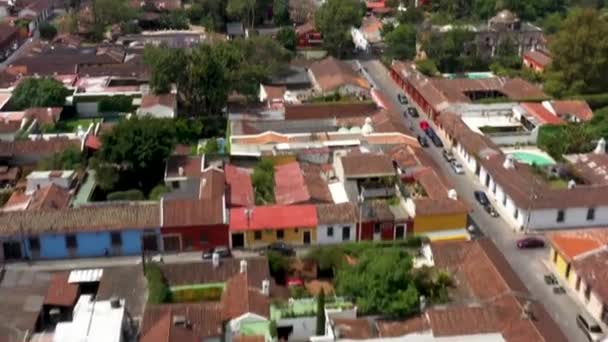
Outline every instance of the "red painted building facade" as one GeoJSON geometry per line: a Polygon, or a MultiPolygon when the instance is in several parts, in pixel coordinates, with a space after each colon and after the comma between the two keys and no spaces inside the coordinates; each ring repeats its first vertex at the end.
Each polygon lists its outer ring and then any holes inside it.
{"type": "Polygon", "coordinates": [[[317,47],[322,45],[323,41],[321,33],[317,31],[311,23],[306,23],[295,28],[297,39],[297,47],[301,48],[312,47],[317,47]]]}
{"type": "Polygon", "coordinates": [[[390,71],[390,75],[394,82],[395,82],[399,85],[412,101],[416,103],[422,111],[427,114],[434,122],[438,115],[439,115],[439,111],[435,108],[424,98],[420,92],[412,83],[408,78],[402,75],[403,66],[400,62],[392,65],[390,71]]]}

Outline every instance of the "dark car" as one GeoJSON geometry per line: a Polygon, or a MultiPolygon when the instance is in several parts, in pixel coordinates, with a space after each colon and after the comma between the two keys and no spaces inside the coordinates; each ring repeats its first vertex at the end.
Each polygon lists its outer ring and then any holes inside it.
{"type": "Polygon", "coordinates": [[[528,238],[524,238],[517,241],[517,247],[520,249],[537,248],[541,248],[545,246],[545,242],[541,239],[536,237],[526,237],[528,238]]]}
{"type": "Polygon", "coordinates": [[[412,107],[408,107],[407,109],[407,113],[412,117],[414,118],[418,118],[419,116],[419,114],[416,108],[412,107]]]}
{"type": "Polygon", "coordinates": [[[484,207],[490,204],[489,200],[486,195],[485,192],[481,191],[475,191],[474,194],[474,196],[478,203],[484,207]]]}
{"type": "Polygon", "coordinates": [[[429,145],[426,137],[418,135],[417,137],[418,141],[422,147],[428,147],[429,145]]]}
{"type": "Polygon", "coordinates": [[[407,97],[402,94],[398,94],[397,97],[398,100],[400,104],[404,104],[402,105],[408,104],[408,100],[407,97]]]}
{"type": "Polygon", "coordinates": [[[433,132],[433,135],[430,136],[430,138],[433,143],[436,147],[441,148],[444,146],[440,138],[433,132]]]}
{"type": "Polygon", "coordinates": [[[484,206],[485,211],[492,217],[497,218],[495,217],[499,217],[499,215],[497,211],[495,209],[491,204],[488,204],[484,206]]]}
{"type": "Polygon", "coordinates": [[[294,249],[290,246],[284,243],[280,242],[275,242],[277,243],[272,243],[268,245],[263,249],[261,250],[261,254],[265,254],[268,252],[275,252],[280,254],[284,256],[295,256],[296,253],[294,249]]]}
{"type": "Polygon", "coordinates": [[[216,253],[221,257],[219,258],[227,258],[231,256],[231,254],[230,249],[226,246],[218,246],[216,247],[211,249],[204,252],[203,253],[202,258],[205,259],[212,259],[213,254],[216,253]]]}
{"type": "Polygon", "coordinates": [[[451,162],[456,159],[455,158],[452,152],[448,151],[444,149],[442,152],[443,157],[448,163],[452,163],[451,162]]]}

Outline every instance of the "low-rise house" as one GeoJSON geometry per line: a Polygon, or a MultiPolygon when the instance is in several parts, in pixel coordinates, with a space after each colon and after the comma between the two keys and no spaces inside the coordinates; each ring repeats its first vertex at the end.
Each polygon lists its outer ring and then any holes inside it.
{"type": "Polygon", "coordinates": [[[205,41],[207,37],[204,31],[188,30],[176,30],[164,31],[146,31],[140,34],[129,34],[122,36],[117,39],[117,43],[132,47],[143,47],[147,45],[162,46],[166,46],[170,48],[192,48],[199,45],[205,41]]]}
{"type": "Polygon", "coordinates": [[[149,115],[155,118],[175,118],[177,113],[177,98],[175,94],[165,94],[159,95],[149,94],[143,96],[141,102],[140,108],[138,110],[138,115],[144,116],[149,115]]]}
{"type": "Polygon", "coordinates": [[[258,206],[247,208],[234,208],[230,209],[230,232],[231,246],[234,248],[248,248],[266,245],[274,242],[281,241],[294,245],[309,245],[315,243],[316,239],[316,228],[318,224],[316,209],[315,205],[269,205],[265,206],[258,206]]]}
{"type": "Polygon", "coordinates": [[[351,202],[356,202],[361,198],[365,199],[376,198],[387,198],[397,195],[395,185],[397,173],[390,157],[383,153],[352,153],[334,159],[334,168],[338,179],[343,182],[351,202]]]}
{"type": "Polygon", "coordinates": [[[21,45],[22,41],[19,34],[19,29],[14,25],[4,23],[0,23],[0,59],[5,60],[21,45]]]}
{"type": "Polygon", "coordinates": [[[228,38],[229,39],[233,39],[241,37],[246,37],[247,35],[247,30],[246,30],[241,22],[230,22],[226,23],[226,34],[228,38]]]}
{"type": "Polygon", "coordinates": [[[278,204],[285,205],[297,204],[310,202],[311,198],[300,165],[297,161],[275,166],[274,179],[275,184],[274,191],[275,202],[278,204]]]}
{"type": "Polygon", "coordinates": [[[297,47],[301,48],[308,47],[316,47],[321,46],[323,41],[321,33],[317,30],[311,22],[308,22],[303,24],[296,27],[295,30],[297,38],[297,47]]]}
{"type": "Polygon", "coordinates": [[[551,63],[552,59],[550,55],[544,52],[539,50],[529,51],[524,52],[522,59],[523,61],[523,65],[528,68],[538,73],[543,73],[551,63]]]}
{"type": "Polygon", "coordinates": [[[285,102],[285,98],[287,90],[286,86],[280,86],[260,85],[259,99],[261,103],[265,103],[268,108],[277,109],[282,108],[285,102]]]}
{"type": "Polygon", "coordinates": [[[6,259],[55,259],[120,255],[139,255],[144,250],[159,251],[160,224],[159,219],[159,204],[145,203],[135,204],[117,204],[52,210],[22,211],[6,213],[0,216],[0,224],[3,228],[0,237],[2,248],[1,255],[6,259]]]}
{"type": "Polygon", "coordinates": [[[163,12],[170,11],[178,10],[182,8],[182,1],[180,0],[132,0],[128,2],[132,8],[140,9],[153,8],[157,11],[163,12]]]}
{"type": "Polygon", "coordinates": [[[0,157],[11,161],[12,165],[31,165],[36,163],[43,159],[64,151],[67,149],[73,149],[81,151],[83,142],[80,138],[46,136],[39,139],[37,135],[32,138],[26,139],[17,139],[11,142],[6,142],[0,141],[0,157]]]}
{"type": "Polygon", "coordinates": [[[226,181],[227,205],[230,207],[249,207],[254,205],[254,197],[253,188],[251,180],[251,171],[228,163],[224,168],[226,181]]]}
{"type": "Polygon", "coordinates": [[[11,195],[0,211],[6,212],[13,211],[26,210],[30,211],[35,210],[55,210],[68,208],[72,197],[72,193],[70,188],[64,188],[53,183],[52,184],[39,187],[30,192],[15,191],[11,195]]]}
{"type": "Polygon", "coordinates": [[[317,204],[317,218],[318,222],[316,244],[330,244],[357,241],[357,229],[358,213],[355,204],[348,202],[339,204],[317,204]]]}
{"type": "Polygon", "coordinates": [[[27,121],[24,117],[21,121],[13,120],[7,120],[5,119],[0,121],[0,141],[4,141],[11,142],[15,140],[27,123],[27,121]]]}
{"type": "Polygon", "coordinates": [[[26,193],[31,193],[44,187],[47,187],[53,184],[64,189],[70,189],[74,186],[78,176],[74,170],[55,170],[53,171],[32,171],[26,178],[27,182],[26,189],[26,193]]]}
{"type": "Polygon", "coordinates": [[[309,76],[312,82],[315,92],[322,95],[338,93],[342,95],[360,96],[367,97],[371,88],[369,83],[363,75],[354,70],[353,66],[346,62],[330,57],[329,57],[323,60],[313,63],[308,70],[309,76]]]}
{"type": "Polygon", "coordinates": [[[164,177],[165,185],[174,190],[186,187],[189,179],[200,179],[201,175],[205,168],[205,156],[193,156],[173,154],[168,159],[166,163],[165,175],[164,177]]]}

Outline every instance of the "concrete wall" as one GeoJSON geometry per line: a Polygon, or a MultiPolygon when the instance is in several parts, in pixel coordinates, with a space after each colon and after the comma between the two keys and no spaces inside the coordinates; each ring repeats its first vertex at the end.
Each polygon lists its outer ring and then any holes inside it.
{"type": "Polygon", "coordinates": [[[317,236],[316,240],[318,244],[332,244],[341,243],[345,241],[356,241],[356,225],[355,221],[350,223],[343,223],[327,225],[319,225],[316,232],[317,236]],[[350,233],[348,240],[343,240],[343,229],[348,229],[350,233]],[[333,235],[328,237],[328,230],[329,226],[333,228],[333,235]]]}
{"type": "Polygon", "coordinates": [[[582,303],[589,314],[599,322],[603,321],[601,316],[602,310],[604,304],[600,297],[599,297],[591,287],[590,295],[588,300],[585,296],[585,292],[588,285],[583,278],[579,280],[579,276],[576,272],[574,269],[571,273],[572,274],[568,282],[568,285],[572,291],[577,299],[582,303]],[[578,290],[576,290],[576,283],[580,281],[578,290]]]}
{"type": "Polygon", "coordinates": [[[300,317],[296,318],[280,319],[277,323],[277,327],[287,327],[291,326],[293,328],[293,332],[289,336],[289,341],[308,341],[310,337],[316,335],[316,315],[311,317],[300,317]]]}

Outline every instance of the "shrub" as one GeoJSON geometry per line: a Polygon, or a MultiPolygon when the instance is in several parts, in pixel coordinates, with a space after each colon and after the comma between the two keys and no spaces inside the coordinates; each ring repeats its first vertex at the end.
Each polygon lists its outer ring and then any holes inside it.
{"type": "Polygon", "coordinates": [[[170,190],[167,186],[163,184],[159,184],[150,191],[149,198],[151,200],[158,201],[164,194],[169,192],[170,190]]]}
{"type": "Polygon", "coordinates": [[[223,286],[215,286],[211,287],[197,288],[196,287],[177,290],[175,291],[171,291],[171,297],[173,302],[189,302],[212,301],[216,301],[220,300],[223,290],[223,286]]]}
{"type": "Polygon", "coordinates": [[[52,25],[49,23],[44,22],[40,24],[39,28],[40,36],[42,39],[50,41],[51,40],[55,37],[57,33],[57,29],[52,25]]]}
{"type": "Polygon", "coordinates": [[[145,268],[145,275],[147,280],[148,286],[148,302],[152,304],[160,304],[164,303],[171,302],[171,292],[168,286],[160,268],[156,263],[148,263],[145,268]]]}
{"type": "Polygon", "coordinates": [[[115,95],[117,96],[105,97],[99,101],[98,110],[101,112],[128,112],[132,111],[133,106],[132,105],[132,97],[123,95],[115,95]]]}
{"type": "Polygon", "coordinates": [[[110,193],[107,196],[107,200],[110,201],[117,201],[124,200],[133,201],[144,200],[145,198],[144,194],[140,190],[136,189],[132,189],[130,190],[122,191],[118,191],[110,193]]]}

